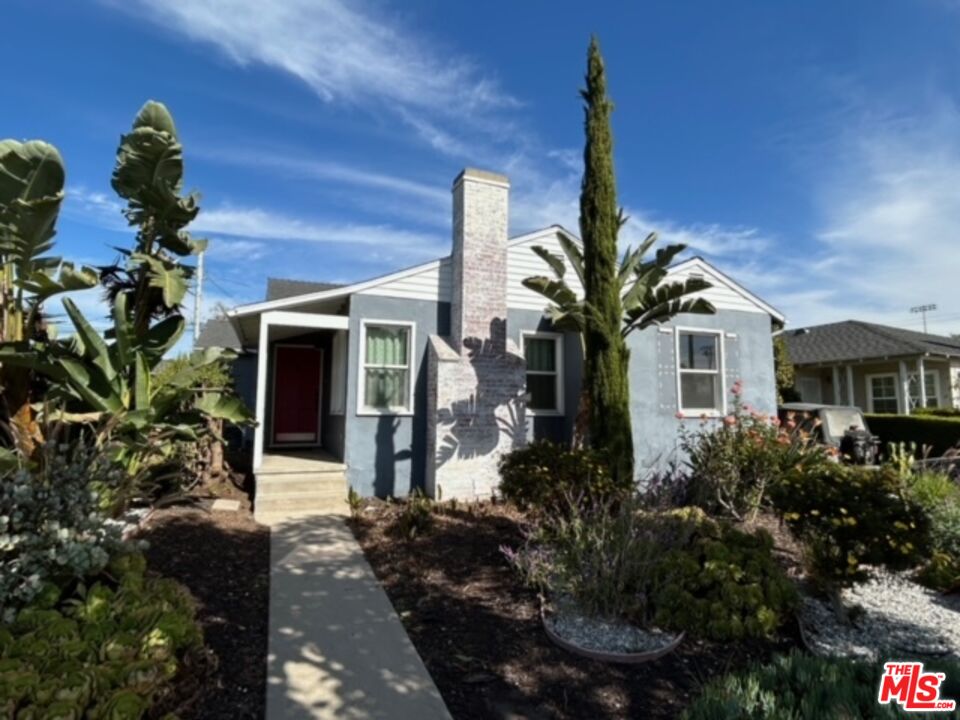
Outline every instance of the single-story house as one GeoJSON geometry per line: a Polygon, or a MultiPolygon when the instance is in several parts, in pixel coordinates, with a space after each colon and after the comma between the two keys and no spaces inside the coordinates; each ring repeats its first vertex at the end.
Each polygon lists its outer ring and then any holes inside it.
{"type": "MultiPolygon", "coordinates": [[[[379,277],[338,287],[271,281],[266,300],[229,311],[229,328],[218,322],[221,344],[241,350],[240,391],[253,405],[258,423],[252,437],[253,468],[258,481],[258,505],[264,488],[277,488],[283,475],[303,491],[309,473],[333,472],[361,496],[404,496],[416,487],[441,499],[488,497],[497,488],[499,456],[536,437],[568,442],[573,429],[581,378],[581,344],[577,335],[556,331],[545,312],[546,299],[521,285],[527,276],[551,274],[548,265],[530,249],[539,244],[562,258],[561,236],[580,242],[565,228],[553,226],[511,238],[508,232],[509,181],[502,175],[467,168],[453,183],[453,239],[451,255],[379,277]]],[[[671,267],[670,279],[700,275],[713,285],[704,294],[718,310],[714,315],[682,315],[669,324],[630,335],[631,410],[638,472],[644,472],[676,453],[678,415],[721,417],[728,411],[729,389],[736,379],[743,380],[745,400],[762,411],[776,411],[771,331],[784,323],[779,312],[698,256],[671,267]]],[[[267,504],[277,510],[303,508],[309,501],[289,484],[281,495],[291,502],[267,504]]]]}
{"type": "Polygon", "coordinates": [[[783,331],[788,353],[796,371],[796,387],[803,401],[856,405],[867,412],[908,414],[918,407],[960,407],[960,339],[853,320],[783,331]]]}

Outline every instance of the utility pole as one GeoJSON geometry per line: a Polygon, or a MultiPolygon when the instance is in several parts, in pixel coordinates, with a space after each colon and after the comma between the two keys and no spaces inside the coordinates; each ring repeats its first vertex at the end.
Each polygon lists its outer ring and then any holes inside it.
{"type": "Polygon", "coordinates": [[[923,323],[923,330],[926,335],[927,331],[927,312],[929,312],[937,310],[937,304],[927,304],[925,305],[915,306],[910,308],[910,312],[914,314],[918,313],[922,315],[923,323]]]}
{"type": "Polygon", "coordinates": [[[204,253],[202,250],[198,256],[198,261],[196,271],[196,284],[193,331],[194,343],[198,340],[200,332],[200,327],[202,311],[202,296],[204,273],[204,253]]]}

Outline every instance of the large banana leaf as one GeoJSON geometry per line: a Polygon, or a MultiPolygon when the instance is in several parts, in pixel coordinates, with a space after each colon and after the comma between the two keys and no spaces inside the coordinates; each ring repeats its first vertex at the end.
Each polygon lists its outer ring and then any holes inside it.
{"type": "Polygon", "coordinates": [[[224,420],[236,424],[248,422],[253,419],[251,412],[239,397],[216,392],[205,392],[200,395],[196,402],[196,408],[208,417],[224,420]]]}
{"type": "Polygon", "coordinates": [[[64,307],[74,326],[76,332],[75,339],[78,344],[79,354],[89,361],[100,370],[107,381],[113,380],[118,374],[118,370],[113,363],[109,349],[102,336],[92,327],[72,300],[66,297],[63,302],[64,307]]]}
{"type": "Polygon", "coordinates": [[[188,280],[184,266],[176,262],[159,258],[142,253],[133,253],[130,260],[134,265],[145,264],[148,268],[149,285],[161,290],[164,304],[171,309],[177,308],[181,303],[188,290],[188,280]]]}

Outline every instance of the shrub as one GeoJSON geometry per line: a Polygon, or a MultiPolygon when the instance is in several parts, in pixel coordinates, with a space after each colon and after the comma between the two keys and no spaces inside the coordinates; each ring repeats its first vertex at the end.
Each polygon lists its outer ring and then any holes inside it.
{"type": "Polygon", "coordinates": [[[506,556],[531,585],[555,598],[571,597],[581,611],[594,616],[625,619],[637,625],[654,624],[714,639],[769,636],[781,623],[794,601],[794,591],[771,557],[772,542],[768,535],[750,536],[706,517],[698,507],[659,513],[642,512],[634,499],[592,505],[586,509],[576,502],[518,552],[504,549],[506,556]]]}
{"type": "Polygon", "coordinates": [[[922,583],[935,589],[947,591],[960,587],[960,487],[955,480],[942,473],[925,471],[908,478],[906,482],[909,497],[923,508],[928,518],[931,558],[918,576],[922,583]]]}
{"type": "Polygon", "coordinates": [[[698,636],[720,641],[772,636],[795,606],[797,598],[795,589],[776,563],[772,555],[773,541],[769,534],[762,530],[754,534],[742,532],[725,523],[709,519],[700,509],[691,508],[675,512],[673,520],[686,526],[687,542],[662,554],[658,560],[652,594],[656,623],[660,626],[689,632],[698,636]]]}
{"type": "Polygon", "coordinates": [[[119,556],[108,569],[114,581],[95,583],[62,600],[56,592],[46,595],[30,606],[21,609],[12,623],[0,629],[0,704],[5,717],[30,718],[109,718],[115,720],[139,718],[167,691],[186,654],[202,648],[202,634],[195,621],[195,606],[189,593],[173,580],[145,578],[142,555],[119,556]]]}
{"type": "Polygon", "coordinates": [[[691,474],[688,501],[713,514],[729,515],[737,519],[762,505],[768,486],[796,466],[817,467],[826,461],[826,450],[815,443],[809,433],[797,427],[781,427],[778,418],[757,412],[741,401],[742,388],[739,382],[732,387],[733,411],[715,428],[710,427],[711,419],[701,416],[700,428],[697,432],[682,424],[680,444],[690,466],[691,474]]]}
{"type": "Polygon", "coordinates": [[[541,439],[501,458],[499,468],[501,479],[500,490],[504,497],[522,509],[530,509],[551,514],[569,505],[566,498],[571,497],[602,503],[609,498],[629,493],[635,486],[630,478],[614,480],[608,466],[597,451],[586,449],[570,449],[541,439]]]}
{"type": "Polygon", "coordinates": [[[879,437],[884,448],[889,443],[914,443],[919,450],[929,446],[931,456],[937,457],[941,456],[960,442],[960,418],[948,416],[941,417],[927,414],[898,415],[872,414],[866,416],[870,431],[879,437]]]}
{"type": "Polygon", "coordinates": [[[774,487],[773,499],[776,509],[805,546],[812,575],[826,588],[834,588],[865,578],[864,564],[887,566],[894,569],[910,567],[928,550],[928,520],[922,508],[905,496],[902,480],[895,471],[887,468],[880,470],[829,463],[815,472],[795,471],[774,487]]]}
{"type": "Polygon", "coordinates": [[[413,539],[418,535],[422,535],[432,529],[434,523],[433,508],[433,501],[418,489],[414,489],[403,504],[402,510],[395,522],[394,529],[401,536],[408,539],[413,539]]]}
{"type": "MultiPolygon", "coordinates": [[[[881,705],[876,701],[883,666],[845,660],[820,658],[794,652],[788,655],[775,658],[770,664],[753,666],[745,671],[720,678],[709,683],[700,696],[683,714],[683,720],[851,720],[892,720],[904,716],[892,705],[881,705]]],[[[946,672],[946,681],[941,687],[941,696],[946,698],[960,697],[960,663],[939,661],[926,668],[946,672]]],[[[940,718],[943,713],[909,714],[915,718],[940,718]]]]}
{"type": "Polygon", "coordinates": [[[7,619],[19,608],[31,603],[39,594],[64,588],[70,583],[99,573],[123,546],[119,524],[108,522],[100,507],[101,499],[94,487],[112,486],[119,471],[106,465],[86,447],[61,447],[46,449],[38,466],[32,470],[22,468],[9,473],[0,480],[0,614],[7,619]]]}

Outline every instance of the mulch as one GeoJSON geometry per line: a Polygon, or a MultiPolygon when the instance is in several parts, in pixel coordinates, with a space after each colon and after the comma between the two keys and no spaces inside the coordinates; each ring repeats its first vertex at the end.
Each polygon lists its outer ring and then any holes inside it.
{"type": "Polygon", "coordinates": [[[189,589],[198,602],[198,619],[203,629],[206,643],[214,658],[197,676],[180,678],[173,692],[186,697],[176,697],[165,703],[177,708],[177,715],[183,720],[242,720],[263,718],[265,704],[269,593],[269,529],[254,522],[247,495],[227,484],[216,489],[216,496],[241,500],[241,509],[236,512],[209,512],[209,500],[199,506],[176,506],[155,511],[137,537],[149,542],[146,554],[150,571],[178,580],[189,589]],[[178,701],[188,701],[187,707],[178,707],[178,701]]]}
{"type": "Polygon", "coordinates": [[[553,718],[602,720],[609,718],[675,718],[708,680],[753,661],[766,659],[778,648],[759,644],[712,644],[687,639],[674,653],[653,662],[634,666],[618,666],[575,657],[549,642],[538,616],[538,600],[534,592],[523,587],[501,552],[501,546],[518,547],[522,542],[523,516],[506,505],[485,503],[436,514],[433,530],[412,539],[398,537],[393,527],[400,507],[380,503],[369,506],[351,526],[455,719],[499,718],[511,720],[553,718]]]}

